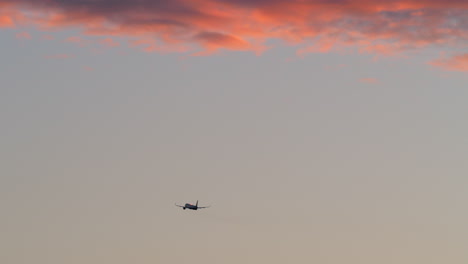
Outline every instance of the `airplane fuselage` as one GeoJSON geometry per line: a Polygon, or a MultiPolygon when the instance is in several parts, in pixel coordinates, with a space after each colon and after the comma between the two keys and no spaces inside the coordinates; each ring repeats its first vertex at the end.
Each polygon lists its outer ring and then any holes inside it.
{"type": "Polygon", "coordinates": [[[197,210],[198,208],[198,206],[197,205],[193,205],[188,203],[186,203],[183,208],[184,210],[186,209],[197,210]]]}
{"type": "Polygon", "coordinates": [[[199,207],[198,204],[198,199],[195,205],[187,203],[186,204],[182,206],[183,205],[179,205],[176,203],[175,205],[179,207],[182,207],[185,211],[185,209],[196,210],[207,208],[211,207],[209,206],[203,206],[199,207]]]}

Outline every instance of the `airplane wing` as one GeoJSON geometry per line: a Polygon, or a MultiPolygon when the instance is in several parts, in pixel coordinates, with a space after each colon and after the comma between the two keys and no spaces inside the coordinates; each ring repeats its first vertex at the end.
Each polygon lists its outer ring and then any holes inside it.
{"type": "Polygon", "coordinates": [[[175,204],[176,206],[181,207],[185,207],[180,205],[175,204]]]}
{"type": "Polygon", "coordinates": [[[206,206],[204,207],[196,207],[199,209],[209,208],[211,206],[206,206]]]}

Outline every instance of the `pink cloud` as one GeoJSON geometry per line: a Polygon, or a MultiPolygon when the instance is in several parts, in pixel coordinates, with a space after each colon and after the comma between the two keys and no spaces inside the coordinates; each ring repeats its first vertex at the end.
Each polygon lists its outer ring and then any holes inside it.
{"type": "Polygon", "coordinates": [[[88,45],[91,41],[83,38],[79,36],[72,36],[65,39],[65,42],[74,43],[80,46],[84,46],[88,45]]]}
{"type": "Polygon", "coordinates": [[[129,39],[128,44],[130,47],[136,47],[145,52],[151,53],[154,52],[168,53],[175,52],[179,52],[181,53],[189,51],[191,49],[187,46],[182,44],[166,45],[163,44],[165,43],[158,43],[157,39],[149,38],[142,38],[138,39],[130,40],[129,39]]]}
{"type": "MultiPolygon", "coordinates": [[[[358,0],[354,1],[334,0],[291,0],[287,1],[271,0],[141,0],[136,5],[134,0],[111,0],[89,1],[60,0],[0,0],[0,6],[6,6],[15,16],[8,15],[8,20],[0,12],[0,25],[10,25],[16,22],[35,24],[41,29],[80,28],[83,34],[106,37],[113,36],[122,36],[133,38],[154,39],[153,44],[146,44],[144,50],[151,51],[171,50],[171,47],[177,47],[177,52],[197,51],[203,49],[197,54],[211,54],[222,49],[261,52],[266,49],[264,43],[271,39],[280,39],[292,45],[301,45],[297,54],[303,55],[309,52],[328,52],[345,48],[356,48],[359,52],[384,54],[390,56],[409,50],[418,50],[436,46],[453,50],[465,47],[468,36],[468,0],[358,0]]],[[[114,40],[106,40],[102,45],[111,46],[116,45],[114,40]]],[[[135,47],[143,48],[143,44],[135,47]]]]}
{"type": "Polygon", "coordinates": [[[201,32],[193,37],[197,40],[201,45],[205,47],[205,52],[200,52],[193,55],[202,55],[209,54],[213,53],[222,48],[232,50],[252,50],[254,46],[247,41],[238,37],[224,34],[215,32],[201,32]]]}
{"type": "Polygon", "coordinates": [[[303,56],[308,53],[327,53],[331,51],[333,47],[336,43],[336,41],[332,39],[322,38],[318,40],[311,45],[307,47],[297,50],[296,54],[299,56],[303,56]]]}
{"type": "Polygon", "coordinates": [[[468,53],[464,53],[466,54],[461,54],[457,55],[447,58],[441,58],[434,60],[428,63],[436,67],[440,67],[446,70],[451,71],[455,71],[468,72],[468,53]]]}
{"type": "Polygon", "coordinates": [[[32,39],[32,36],[27,32],[21,32],[19,33],[18,33],[15,35],[17,39],[28,39],[26,40],[32,39]]]}
{"type": "Polygon", "coordinates": [[[117,47],[121,45],[119,44],[121,43],[117,42],[111,38],[104,38],[106,39],[102,39],[98,41],[99,43],[100,44],[106,47],[117,47]]]}

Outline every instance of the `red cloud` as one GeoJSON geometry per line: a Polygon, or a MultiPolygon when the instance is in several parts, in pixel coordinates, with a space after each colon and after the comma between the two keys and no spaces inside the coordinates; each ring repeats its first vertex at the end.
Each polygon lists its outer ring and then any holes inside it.
{"type": "Polygon", "coordinates": [[[450,71],[464,71],[468,72],[468,53],[457,55],[449,58],[443,58],[435,60],[429,63],[431,64],[431,65],[443,68],[450,71]]]}
{"type": "Polygon", "coordinates": [[[270,39],[281,39],[290,43],[303,45],[297,53],[322,52],[349,47],[357,47],[362,52],[393,54],[410,49],[418,49],[438,45],[456,49],[466,47],[468,36],[468,1],[464,0],[292,0],[285,1],[275,0],[112,0],[86,1],[63,0],[0,0],[0,6],[8,6],[8,10],[17,14],[8,21],[0,15],[0,25],[10,25],[15,22],[32,23],[44,29],[70,27],[81,28],[85,34],[103,36],[136,36],[142,39],[153,39],[146,49],[154,50],[166,50],[163,45],[176,47],[180,50],[194,49],[200,45],[204,51],[210,53],[220,49],[261,51],[265,49],[262,43],[270,39]]]}

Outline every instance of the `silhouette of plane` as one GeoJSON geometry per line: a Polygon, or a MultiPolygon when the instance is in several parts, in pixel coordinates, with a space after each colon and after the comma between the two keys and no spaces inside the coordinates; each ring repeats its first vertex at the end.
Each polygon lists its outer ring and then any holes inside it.
{"type": "Polygon", "coordinates": [[[176,206],[181,207],[185,210],[186,209],[196,210],[200,209],[209,208],[210,206],[203,207],[199,207],[198,204],[198,199],[195,205],[194,205],[187,203],[183,206],[175,204],[176,206]]]}

